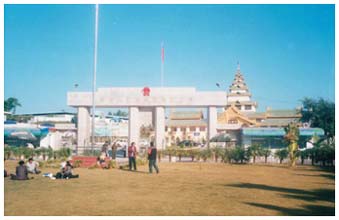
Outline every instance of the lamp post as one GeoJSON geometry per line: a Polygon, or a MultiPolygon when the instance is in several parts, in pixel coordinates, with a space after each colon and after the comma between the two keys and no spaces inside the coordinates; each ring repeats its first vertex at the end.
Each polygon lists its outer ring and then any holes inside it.
{"type": "Polygon", "coordinates": [[[97,62],[97,54],[98,28],[98,22],[99,6],[97,3],[95,9],[96,9],[95,18],[95,31],[94,50],[94,64],[93,79],[93,83],[92,102],[92,132],[91,136],[92,136],[91,140],[92,150],[93,148],[95,143],[94,139],[95,133],[95,100],[96,84],[96,80],[97,62]]]}

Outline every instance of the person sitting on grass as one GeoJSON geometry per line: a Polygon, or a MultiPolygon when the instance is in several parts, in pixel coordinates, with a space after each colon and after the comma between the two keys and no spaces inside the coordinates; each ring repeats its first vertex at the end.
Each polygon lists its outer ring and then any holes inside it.
{"type": "Polygon", "coordinates": [[[28,171],[26,165],[25,167],[25,163],[22,159],[20,162],[19,160],[19,166],[16,167],[16,175],[12,174],[9,175],[11,175],[11,179],[14,180],[26,180],[30,179],[28,177],[28,171]]]}
{"type": "Polygon", "coordinates": [[[103,151],[100,156],[100,157],[97,158],[97,164],[103,169],[108,169],[108,164],[106,162],[106,155],[103,151]]]}
{"type": "Polygon", "coordinates": [[[64,167],[62,167],[61,172],[58,172],[55,177],[57,179],[64,179],[75,178],[79,178],[79,177],[78,173],[77,175],[73,175],[72,172],[73,167],[69,161],[66,161],[66,163],[64,167]]]}
{"type": "Polygon", "coordinates": [[[41,173],[42,172],[37,169],[39,165],[36,161],[33,161],[33,158],[29,158],[29,159],[26,165],[28,170],[28,173],[37,174],[41,173]]]}

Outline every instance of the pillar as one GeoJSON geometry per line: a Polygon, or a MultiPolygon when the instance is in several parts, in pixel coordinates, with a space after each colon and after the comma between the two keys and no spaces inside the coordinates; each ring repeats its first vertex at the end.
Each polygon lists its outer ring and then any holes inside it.
{"type": "Polygon", "coordinates": [[[209,144],[209,140],[217,134],[217,111],[216,107],[209,106],[208,108],[207,115],[208,121],[207,138],[207,144],[209,144]]]}
{"type": "Polygon", "coordinates": [[[129,137],[128,141],[129,145],[133,142],[135,142],[138,150],[139,148],[139,144],[138,146],[139,140],[140,127],[139,122],[139,108],[137,107],[129,107],[129,137]]]}
{"type": "Polygon", "coordinates": [[[81,148],[79,150],[81,151],[85,148],[83,147],[89,146],[90,138],[90,109],[86,107],[78,107],[78,115],[77,124],[78,122],[77,131],[77,146],[81,148]]]}
{"type": "Polygon", "coordinates": [[[165,147],[165,112],[164,107],[156,107],[155,110],[155,145],[157,148],[158,149],[164,149],[165,147]]]}

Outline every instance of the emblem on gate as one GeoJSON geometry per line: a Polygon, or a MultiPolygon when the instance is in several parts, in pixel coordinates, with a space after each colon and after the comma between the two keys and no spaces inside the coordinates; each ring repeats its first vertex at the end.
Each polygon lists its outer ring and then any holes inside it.
{"type": "Polygon", "coordinates": [[[143,96],[149,96],[150,94],[150,88],[148,87],[144,87],[142,90],[143,96]]]}

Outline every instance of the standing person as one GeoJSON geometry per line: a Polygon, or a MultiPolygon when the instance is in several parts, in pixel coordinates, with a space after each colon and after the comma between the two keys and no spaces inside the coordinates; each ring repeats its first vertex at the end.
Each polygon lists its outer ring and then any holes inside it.
{"type": "Polygon", "coordinates": [[[136,165],[136,153],[137,153],[136,149],[135,142],[133,142],[132,141],[131,146],[128,147],[128,151],[129,165],[129,170],[132,170],[132,163],[135,171],[137,170],[136,165]]]}
{"type": "Polygon", "coordinates": [[[108,155],[108,148],[109,144],[108,141],[105,141],[105,142],[102,147],[101,152],[104,152],[107,157],[108,155]]]}
{"type": "Polygon", "coordinates": [[[27,168],[29,173],[38,174],[42,172],[38,170],[38,168],[39,164],[35,161],[33,161],[33,158],[29,158],[28,162],[26,164],[27,168]]]}
{"type": "Polygon", "coordinates": [[[152,168],[154,167],[157,173],[159,173],[159,169],[156,162],[157,156],[157,151],[156,147],[155,147],[153,142],[150,142],[150,148],[148,150],[149,169],[149,172],[152,173],[152,168]]]}
{"type": "Polygon", "coordinates": [[[112,152],[112,160],[115,160],[116,158],[116,154],[118,146],[117,142],[114,142],[111,148],[112,152]]]}
{"type": "Polygon", "coordinates": [[[25,163],[22,159],[20,162],[19,160],[19,166],[16,167],[16,175],[12,174],[11,175],[11,179],[14,180],[26,180],[30,179],[28,177],[28,171],[26,165],[25,167],[25,163]]]}

